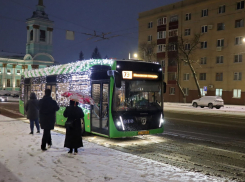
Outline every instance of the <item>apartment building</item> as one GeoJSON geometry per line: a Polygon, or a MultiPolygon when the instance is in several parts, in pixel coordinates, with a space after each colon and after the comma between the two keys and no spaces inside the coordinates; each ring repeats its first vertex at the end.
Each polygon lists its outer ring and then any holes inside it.
{"type": "MultiPolygon", "coordinates": [[[[177,70],[179,73],[179,82],[186,96],[186,101],[190,102],[194,99],[199,98],[197,90],[192,73],[189,66],[182,62],[178,70],[176,61],[179,55],[178,50],[175,45],[178,41],[181,35],[184,40],[193,40],[195,34],[200,34],[200,42],[195,50],[191,54],[191,60],[193,60],[193,66],[196,72],[198,81],[200,85],[202,95],[216,96],[221,96],[224,100],[226,104],[236,104],[245,105],[245,29],[244,24],[245,12],[244,1],[238,0],[237,1],[231,0],[184,0],[179,2],[140,13],[138,18],[139,24],[139,45],[143,42],[154,42],[158,45],[155,47],[156,57],[151,61],[156,61],[163,65],[164,79],[167,84],[167,92],[164,97],[164,100],[170,102],[183,102],[183,97],[176,82],[176,78],[177,70]],[[203,87],[207,87],[207,92],[204,91],[203,87]],[[166,51],[166,45],[168,45],[168,49],[166,51]]],[[[191,45],[187,43],[185,49],[189,49],[191,45]]]]}

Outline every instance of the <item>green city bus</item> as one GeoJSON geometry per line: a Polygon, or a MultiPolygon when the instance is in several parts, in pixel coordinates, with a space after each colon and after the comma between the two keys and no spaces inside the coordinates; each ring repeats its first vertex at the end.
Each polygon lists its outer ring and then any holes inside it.
{"type": "Polygon", "coordinates": [[[92,97],[95,103],[94,105],[84,104],[79,104],[85,115],[82,121],[82,133],[88,132],[106,137],[113,138],[127,137],[141,135],[162,133],[164,121],[163,104],[163,93],[165,93],[166,85],[162,78],[162,67],[157,63],[150,63],[141,61],[101,59],[90,59],[92,60],[79,61],[67,64],[53,66],[45,68],[25,71],[21,81],[21,93],[19,103],[19,110],[25,116],[24,106],[29,98],[31,92],[36,93],[37,98],[40,99],[44,96],[45,89],[51,89],[51,97],[56,100],[60,108],[56,113],[56,124],[64,127],[66,120],[63,116],[64,109],[69,105],[69,98],[63,97],[62,94],[67,91],[72,91],[81,92],[92,97]]]}

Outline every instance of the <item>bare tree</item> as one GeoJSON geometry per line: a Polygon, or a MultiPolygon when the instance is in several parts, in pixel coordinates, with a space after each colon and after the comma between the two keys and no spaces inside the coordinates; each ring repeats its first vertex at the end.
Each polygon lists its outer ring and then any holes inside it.
{"type": "Polygon", "coordinates": [[[153,58],[157,57],[156,56],[156,52],[154,50],[157,44],[156,43],[151,41],[152,42],[143,42],[139,44],[139,53],[141,57],[144,61],[151,62],[153,58]]]}
{"type": "MultiPolygon", "coordinates": [[[[201,96],[200,86],[198,81],[197,77],[193,64],[197,63],[199,61],[197,60],[193,60],[192,57],[194,53],[194,52],[200,43],[200,34],[195,34],[193,39],[184,39],[182,35],[178,38],[178,42],[175,45],[178,52],[178,55],[176,59],[177,66],[177,70],[176,81],[179,88],[185,100],[186,97],[180,84],[180,71],[181,65],[183,62],[188,65],[191,71],[197,88],[199,97],[201,96]]],[[[168,45],[167,47],[167,51],[172,46],[174,45],[168,45]]]]}

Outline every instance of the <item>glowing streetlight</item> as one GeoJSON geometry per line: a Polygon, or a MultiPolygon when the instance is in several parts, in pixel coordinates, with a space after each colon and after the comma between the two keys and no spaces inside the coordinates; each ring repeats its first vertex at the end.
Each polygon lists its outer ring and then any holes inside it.
{"type": "Polygon", "coordinates": [[[245,38],[243,38],[243,42],[245,42],[245,38]]]}
{"type": "MultiPolygon", "coordinates": [[[[134,59],[138,58],[138,54],[136,53],[134,53],[132,58],[134,59]]],[[[129,59],[131,59],[130,52],[129,54],[129,59]]]]}

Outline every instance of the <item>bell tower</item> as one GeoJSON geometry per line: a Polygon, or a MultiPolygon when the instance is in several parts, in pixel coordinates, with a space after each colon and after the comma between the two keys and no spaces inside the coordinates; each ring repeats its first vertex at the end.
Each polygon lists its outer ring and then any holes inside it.
{"type": "Polygon", "coordinates": [[[49,19],[48,14],[45,13],[45,7],[43,3],[43,0],[38,0],[38,4],[36,7],[36,11],[34,11],[32,17],[28,19],[27,20],[26,25],[27,23],[27,37],[26,50],[26,54],[29,55],[34,59],[44,61],[50,61],[53,59],[52,54],[53,44],[52,46],[53,30],[53,26],[54,22],[50,20],[49,19]]]}

